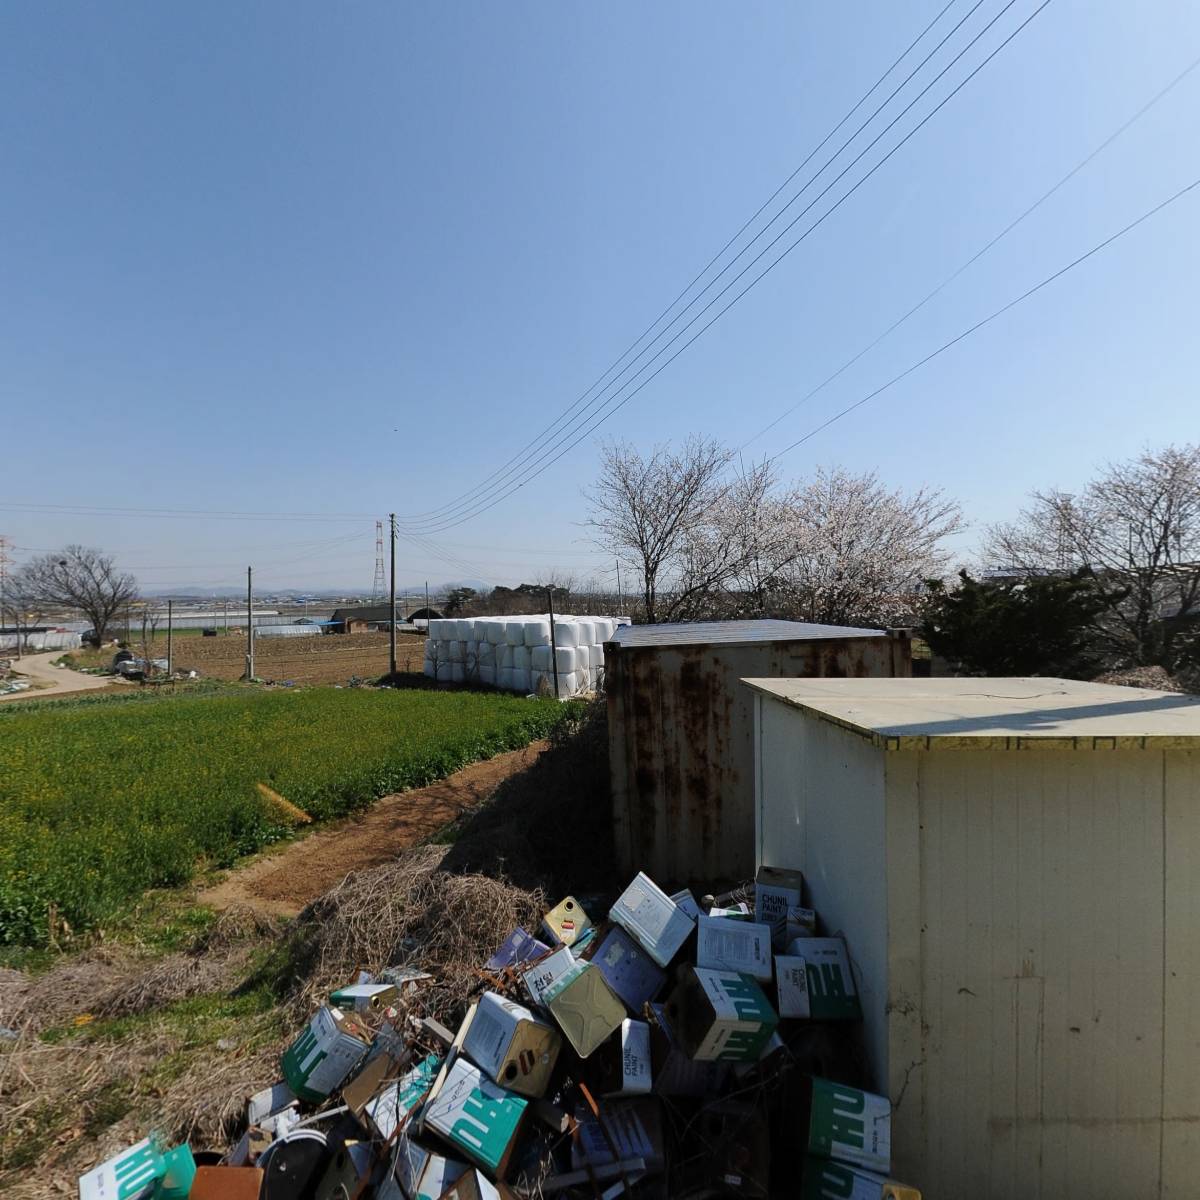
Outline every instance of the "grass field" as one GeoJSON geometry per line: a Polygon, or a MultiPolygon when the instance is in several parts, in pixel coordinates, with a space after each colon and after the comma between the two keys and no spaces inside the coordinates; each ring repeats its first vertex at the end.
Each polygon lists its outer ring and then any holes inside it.
{"type": "Polygon", "coordinates": [[[545,736],[570,710],[570,706],[494,694],[430,691],[331,689],[267,692],[218,686],[198,694],[87,699],[55,704],[0,706],[0,943],[43,945],[64,922],[74,932],[110,921],[147,888],[183,884],[203,865],[224,865],[286,835],[286,828],[254,786],[265,782],[319,820],[369,805],[376,797],[442,777],[467,763],[545,736]]]}

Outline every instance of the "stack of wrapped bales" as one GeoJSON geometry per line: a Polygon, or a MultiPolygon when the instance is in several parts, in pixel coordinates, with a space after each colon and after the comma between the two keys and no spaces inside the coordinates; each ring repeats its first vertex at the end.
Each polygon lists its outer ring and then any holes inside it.
{"type": "Polygon", "coordinates": [[[475,682],[525,694],[554,689],[557,663],[558,696],[570,696],[594,690],[600,685],[604,661],[603,646],[618,626],[630,624],[628,617],[587,617],[556,614],[552,623],[549,614],[430,620],[423,672],[431,678],[454,683],[475,682]]]}

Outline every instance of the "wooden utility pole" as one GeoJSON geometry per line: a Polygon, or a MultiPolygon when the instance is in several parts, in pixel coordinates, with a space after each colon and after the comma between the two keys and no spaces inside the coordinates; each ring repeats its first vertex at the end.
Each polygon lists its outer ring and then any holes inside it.
{"type": "Polygon", "coordinates": [[[560,696],[559,677],[557,662],[555,624],[552,592],[553,587],[547,589],[548,606],[550,625],[552,660],[554,683],[554,692],[556,700],[560,696]]]}
{"type": "Polygon", "coordinates": [[[170,678],[173,674],[173,600],[168,599],[167,604],[167,673],[170,678]]]}
{"type": "Polygon", "coordinates": [[[252,567],[247,567],[247,632],[246,675],[247,681],[253,680],[255,674],[254,651],[254,633],[252,609],[252,567]]]}
{"type": "Polygon", "coordinates": [[[391,677],[395,677],[397,670],[396,637],[396,575],[395,571],[396,549],[396,514],[392,512],[389,516],[390,526],[390,610],[389,633],[389,673],[391,677]]]}

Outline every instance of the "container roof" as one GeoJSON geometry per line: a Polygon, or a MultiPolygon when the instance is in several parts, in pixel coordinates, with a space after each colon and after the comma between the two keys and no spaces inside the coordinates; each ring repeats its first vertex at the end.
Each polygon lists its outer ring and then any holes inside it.
{"type": "Polygon", "coordinates": [[[887,677],[856,679],[804,678],[743,680],[750,688],[857,733],[886,750],[939,749],[1200,749],[1200,696],[1041,677],[916,679],[887,677]]]}
{"type": "Polygon", "coordinates": [[[731,620],[727,621],[626,626],[617,629],[610,640],[623,647],[661,647],[681,645],[722,644],[728,645],[767,642],[829,640],[887,636],[882,630],[825,625],[781,620],[731,620]]]}

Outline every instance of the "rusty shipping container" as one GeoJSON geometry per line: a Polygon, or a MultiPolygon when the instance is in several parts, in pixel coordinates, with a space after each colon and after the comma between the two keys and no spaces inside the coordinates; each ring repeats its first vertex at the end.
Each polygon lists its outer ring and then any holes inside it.
{"type": "Polygon", "coordinates": [[[616,851],[624,873],[642,870],[661,883],[701,883],[752,877],[755,865],[754,824],[753,705],[741,678],[911,676],[911,644],[907,633],[771,620],[624,627],[604,646],[616,851]]]}

